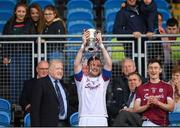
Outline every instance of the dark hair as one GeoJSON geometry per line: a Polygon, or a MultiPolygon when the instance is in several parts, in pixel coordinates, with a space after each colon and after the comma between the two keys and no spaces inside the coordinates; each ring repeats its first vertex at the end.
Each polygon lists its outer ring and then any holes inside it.
{"type": "Polygon", "coordinates": [[[31,21],[34,22],[32,19],[31,14],[31,9],[34,8],[37,10],[38,10],[39,14],[40,18],[39,16],[39,21],[37,23],[37,33],[40,34],[42,33],[44,25],[45,25],[44,18],[43,20],[44,16],[43,18],[43,13],[41,8],[39,4],[35,3],[34,3],[30,5],[28,9],[29,16],[31,21]]]}
{"type": "Polygon", "coordinates": [[[172,70],[172,74],[176,73],[180,73],[180,65],[175,65],[172,70]]]}
{"type": "Polygon", "coordinates": [[[55,19],[56,18],[60,18],[59,19],[62,23],[65,29],[66,32],[66,25],[62,17],[61,18],[58,12],[56,7],[52,5],[48,5],[44,7],[44,12],[46,10],[50,10],[54,12],[56,15],[55,19]]]}
{"type": "Polygon", "coordinates": [[[142,77],[141,76],[138,72],[134,71],[136,72],[129,73],[128,76],[129,77],[133,75],[137,75],[142,82],[142,77]]]}
{"type": "Polygon", "coordinates": [[[166,23],[166,26],[172,26],[170,27],[174,26],[178,26],[177,27],[179,26],[178,20],[177,22],[177,18],[176,20],[173,16],[173,18],[168,19],[166,23]]]}
{"type": "Polygon", "coordinates": [[[153,63],[158,63],[161,68],[162,68],[161,61],[158,59],[153,59],[155,58],[151,59],[148,61],[148,66],[153,63]]]}
{"type": "MultiPolygon", "coordinates": [[[[14,13],[10,18],[8,21],[10,23],[10,27],[13,27],[12,26],[13,24],[16,19],[17,18],[15,13],[18,7],[22,6],[23,7],[26,9],[26,14],[24,19],[25,23],[28,19],[28,8],[26,4],[24,3],[19,2],[15,5],[14,9],[13,13],[14,13]]],[[[9,28],[9,30],[10,29],[12,28],[9,28]]]]}
{"type": "Polygon", "coordinates": [[[99,60],[101,62],[100,58],[99,58],[95,56],[92,56],[88,59],[87,64],[89,67],[90,62],[94,60],[99,60]]]}

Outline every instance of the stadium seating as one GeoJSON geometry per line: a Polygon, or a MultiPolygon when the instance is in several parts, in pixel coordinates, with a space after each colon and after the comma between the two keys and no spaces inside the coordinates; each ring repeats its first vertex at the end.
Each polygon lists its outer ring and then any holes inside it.
{"type": "Polygon", "coordinates": [[[171,13],[167,10],[163,9],[159,9],[158,7],[158,12],[160,12],[163,16],[164,21],[167,21],[170,17],[171,19],[171,13]]]}
{"type": "Polygon", "coordinates": [[[30,123],[31,125],[30,120],[30,113],[27,113],[24,118],[24,127],[30,127],[30,123]]]}
{"type": "Polygon", "coordinates": [[[106,10],[115,8],[119,8],[120,10],[121,4],[126,0],[106,0],[104,4],[104,9],[106,10]]]}
{"type": "Polygon", "coordinates": [[[84,29],[94,28],[94,26],[92,22],[86,21],[76,20],[78,21],[72,21],[68,22],[67,27],[68,33],[71,34],[81,34],[84,29]]]}
{"type": "Polygon", "coordinates": [[[104,28],[107,34],[108,33],[112,33],[112,29],[114,22],[116,14],[119,10],[121,6],[121,4],[126,0],[106,0],[103,6],[104,8],[104,28]]]}
{"type": "Polygon", "coordinates": [[[180,126],[180,112],[170,112],[169,114],[169,118],[170,126],[180,126]]]}
{"type": "Polygon", "coordinates": [[[1,12],[3,10],[9,10],[7,11],[11,10],[14,10],[14,8],[16,4],[16,0],[0,0],[0,8],[1,12]]]}
{"type": "Polygon", "coordinates": [[[53,0],[30,0],[29,2],[30,6],[32,3],[38,3],[43,10],[45,6],[50,5],[54,5],[55,7],[55,1],[53,0]]]}
{"type": "Polygon", "coordinates": [[[70,125],[73,126],[78,126],[78,112],[73,113],[70,117],[70,125]]]}
{"type": "Polygon", "coordinates": [[[0,36],[2,34],[4,26],[5,25],[3,21],[2,23],[0,20],[0,36]]]}
{"type": "Polygon", "coordinates": [[[92,21],[94,18],[92,11],[92,10],[81,8],[78,8],[74,9],[70,9],[67,14],[67,19],[68,21],[79,20],[85,20],[88,21],[86,20],[92,21]]]}
{"type": "Polygon", "coordinates": [[[67,8],[67,10],[78,8],[82,8],[89,9],[89,10],[93,9],[93,5],[91,1],[89,0],[69,0],[66,6],[67,8]]]}
{"type": "Polygon", "coordinates": [[[8,113],[4,111],[0,111],[0,127],[4,127],[2,126],[7,127],[9,127],[11,122],[11,117],[10,119],[9,113],[8,113]]]}
{"type": "Polygon", "coordinates": [[[10,117],[11,115],[11,105],[9,101],[5,99],[1,98],[0,99],[0,111],[4,111],[8,113],[9,113],[10,117]]]}
{"type": "Polygon", "coordinates": [[[168,2],[165,0],[155,0],[155,2],[157,6],[157,8],[161,9],[165,9],[165,10],[169,11],[170,6],[168,2]]]}
{"type": "Polygon", "coordinates": [[[12,10],[0,10],[0,22],[2,22],[6,23],[8,19],[12,16],[13,13],[12,10]]]}

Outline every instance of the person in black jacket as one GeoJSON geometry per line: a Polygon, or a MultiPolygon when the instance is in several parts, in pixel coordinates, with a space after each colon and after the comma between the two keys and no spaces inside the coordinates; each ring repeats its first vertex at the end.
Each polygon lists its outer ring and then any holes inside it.
{"type": "Polygon", "coordinates": [[[20,98],[20,105],[22,106],[22,110],[25,112],[24,115],[27,115],[25,114],[31,111],[31,100],[33,87],[37,79],[44,77],[46,77],[48,75],[48,71],[49,65],[47,61],[42,60],[42,61],[39,62],[36,68],[37,76],[37,77],[29,79],[29,80],[24,81],[23,86],[23,87],[20,98]]]}
{"type": "Polygon", "coordinates": [[[73,111],[72,110],[70,105],[69,104],[69,94],[66,89],[66,85],[63,82],[62,78],[64,73],[64,69],[62,61],[55,59],[57,60],[51,60],[49,64],[49,72],[48,76],[41,78],[37,80],[34,87],[33,88],[32,98],[31,107],[31,114],[30,112],[31,120],[31,126],[42,127],[46,127],[69,126],[69,118],[73,111]]]}
{"type": "MultiPolygon", "coordinates": [[[[44,26],[42,34],[49,35],[57,35],[66,34],[66,29],[65,24],[63,20],[58,14],[57,9],[56,10],[55,6],[51,5],[47,5],[44,9],[44,14],[45,24],[45,28],[44,26]]],[[[47,51],[48,51],[47,55],[48,55],[47,59],[49,60],[54,59],[61,59],[63,58],[63,54],[62,52],[64,48],[64,43],[56,44],[56,45],[55,47],[53,43],[47,45],[51,45],[51,49],[48,48],[47,51]]],[[[62,38],[47,38],[44,40],[49,41],[62,41],[66,39],[62,38]]]]}
{"type": "Polygon", "coordinates": [[[127,78],[129,73],[135,72],[136,70],[135,62],[131,59],[129,58],[127,58],[123,60],[121,64],[122,74],[123,75],[118,76],[114,78],[113,77],[112,84],[112,94],[113,92],[112,102],[108,107],[108,114],[110,118],[109,117],[110,127],[113,120],[117,115],[120,109],[122,109],[124,104],[127,102],[129,95],[130,91],[129,90],[128,84],[128,80],[127,78]]]}

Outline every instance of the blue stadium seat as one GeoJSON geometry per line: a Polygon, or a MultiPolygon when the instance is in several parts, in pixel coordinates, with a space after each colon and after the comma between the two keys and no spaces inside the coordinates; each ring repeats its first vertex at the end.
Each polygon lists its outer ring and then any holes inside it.
{"type": "Polygon", "coordinates": [[[78,112],[73,113],[70,117],[70,125],[73,126],[78,126],[79,117],[78,116],[78,112]]]}
{"type": "Polygon", "coordinates": [[[5,24],[4,21],[2,22],[0,22],[0,36],[2,34],[4,27],[5,24]]]}
{"type": "Polygon", "coordinates": [[[159,7],[157,11],[161,13],[163,16],[164,21],[167,21],[170,17],[171,19],[171,13],[168,11],[164,9],[159,9],[159,7]]]}
{"type": "Polygon", "coordinates": [[[16,0],[0,0],[0,10],[14,10],[14,8],[16,4],[16,0]]]}
{"type": "Polygon", "coordinates": [[[24,118],[24,127],[30,127],[31,123],[30,122],[30,113],[27,113],[24,118]]]}
{"type": "Polygon", "coordinates": [[[84,29],[94,28],[94,26],[92,22],[86,21],[82,21],[78,20],[76,21],[72,21],[68,22],[67,29],[69,34],[78,34],[82,33],[84,29]]]}
{"type": "Polygon", "coordinates": [[[0,10],[0,19],[1,23],[3,21],[6,23],[8,19],[12,16],[13,12],[13,10],[0,10]]]}
{"type": "Polygon", "coordinates": [[[113,29],[114,21],[110,21],[106,23],[105,26],[106,33],[107,33],[111,34],[113,29]]]}
{"type": "Polygon", "coordinates": [[[67,14],[67,19],[68,21],[79,20],[88,20],[92,21],[94,18],[92,11],[88,9],[81,8],[78,8],[74,9],[70,9],[67,14]]]}
{"type": "Polygon", "coordinates": [[[11,122],[11,117],[10,119],[9,113],[8,113],[4,111],[0,111],[0,127],[6,126],[4,127],[9,127],[11,122]]]}
{"type": "Polygon", "coordinates": [[[119,8],[112,8],[114,9],[109,9],[105,11],[105,19],[106,21],[110,21],[115,20],[115,17],[117,13],[119,10],[119,8]]]}
{"type": "Polygon", "coordinates": [[[68,0],[67,6],[66,4],[67,10],[68,10],[76,8],[83,8],[92,10],[93,9],[93,5],[91,1],[89,0],[70,0],[69,2],[68,0]]]}
{"type": "Polygon", "coordinates": [[[180,126],[180,112],[170,112],[169,114],[169,118],[170,126],[180,126]]]}
{"type": "Polygon", "coordinates": [[[126,0],[106,0],[104,4],[104,10],[116,8],[119,8],[120,10],[121,4],[126,0]]]}
{"type": "Polygon", "coordinates": [[[53,0],[30,0],[29,3],[30,5],[34,3],[35,3],[39,4],[42,9],[44,9],[44,7],[48,5],[52,5],[55,6],[55,1],[53,0]]]}
{"type": "Polygon", "coordinates": [[[169,11],[170,6],[168,2],[165,0],[154,0],[157,6],[157,8],[164,9],[168,11],[169,11]]]}
{"type": "Polygon", "coordinates": [[[0,111],[4,111],[8,113],[9,113],[10,117],[11,115],[11,104],[8,100],[1,98],[0,99],[0,111]]]}

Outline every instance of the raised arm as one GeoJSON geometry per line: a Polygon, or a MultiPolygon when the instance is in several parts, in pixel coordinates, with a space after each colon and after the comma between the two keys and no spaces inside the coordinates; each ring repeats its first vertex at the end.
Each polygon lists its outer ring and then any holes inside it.
{"type": "Polygon", "coordinates": [[[103,44],[102,40],[102,36],[100,32],[99,32],[96,37],[97,41],[98,44],[99,42],[99,47],[100,47],[103,54],[104,62],[105,60],[104,69],[105,69],[109,71],[113,70],[112,69],[112,62],[111,58],[108,53],[103,44]]]}
{"type": "Polygon", "coordinates": [[[81,47],[78,51],[78,52],[74,61],[74,72],[75,74],[80,72],[82,69],[82,64],[81,60],[82,60],[83,53],[85,49],[87,41],[87,39],[89,36],[89,32],[88,31],[84,31],[82,39],[82,43],[81,47]]]}

